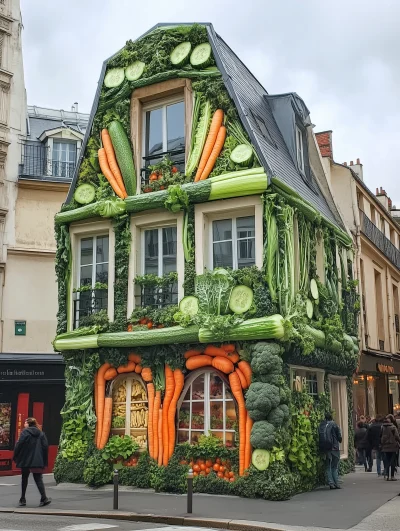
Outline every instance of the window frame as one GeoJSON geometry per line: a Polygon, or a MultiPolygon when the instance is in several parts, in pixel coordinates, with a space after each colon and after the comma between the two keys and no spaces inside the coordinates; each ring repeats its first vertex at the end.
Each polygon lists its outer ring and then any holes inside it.
{"type": "MultiPolygon", "coordinates": [[[[292,391],[295,390],[295,381],[294,372],[305,373],[299,375],[301,379],[300,381],[301,387],[298,391],[303,391],[303,385],[308,381],[307,374],[316,374],[317,378],[317,396],[324,393],[324,387],[325,371],[324,369],[302,366],[293,365],[289,365],[290,379],[290,387],[292,391]]],[[[311,396],[315,397],[314,394],[309,393],[311,396]]],[[[308,387],[306,391],[308,392],[308,387]]]]}
{"type": "Polygon", "coordinates": [[[338,395],[339,399],[340,415],[335,411],[336,415],[334,417],[335,422],[339,425],[342,433],[342,441],[340,451],[340,458],[344,459],[348,458],[349,442],[349,430],[348,405],[347,384],[347,380],[346,376],[328,375],[331,406],[333,410],[332,391],[332,382],[339,383],[338,395]],[[339,418],[335,417],[337,414],[339,418]]]}
{"type": "Polygon", "coordinates": [[[297,124],[295,125],[296,139],[296,159],[297,165],[300,171],[305,175],[305,168],[304,143],[303,132],[297,124]],[[300,155],[300,161],[299,158],[299,153],[300,155]]]}
{"type": "Polygon", "coordinates": [[[107,263],[109,267],[109,262],[96,262],[96,246],[97,238],[102,237],[106,237],[110,238],[108,234],[94,234],[93,236],[83,235],[79,237],[78,241],[79,251],[77,256],[78,260],[76,286],[74,287],[79,288],[81,285],[81,268],[87,265],[92,265],[92,280],[91,287],[93,291],[96,281],[96,266],[98,265],[107,263]],[[88,239],[93,238],[92,260],[91,264],[86,264],[82,267],[81,260],[81,243],[83,239],[88,239]]]}
{"type": "MultiPolygon", "coordinates": [[[[158,230],[158,247],[159,251],[157,261],[158,259],[158,271],[157,276],[162,276],[166,273],[162,272],[160,275],[160,272],[163,268],[163,256],[164,258],[163,249],[163,229],[176,227],[178,226],[171,223],[167,225],[163,224],[159,226],[143,227],[141,231],[141,254],[140,252],[141,260],[141,275],[147,274],[145,272],[145,261],[146,257],[145,252],[145,232],[148,230],[158,230]],[[163,251],[160,253],[160,249],[163,251]]],[[[177,269],[178,247],[178,233],[177,236],[177,241],[176,264],[177,269]]]]}
{"type": "Polygon", "coordinates": [[[108,281],[107,283],[109,287],[107,297],[107,314],[110,321],[114,322],[114,289],[113,289],[115,277],[115,234],[110,220],[103,220],[99,221],[80,222],[75,224],[71,224],[69,229],[71,241],[72,265],[71,277],[72,281],[70,284],[68,316],[68,331],[72,331],[74,322],[73,307],[73,299],[74,294],[73,290],[80,278],[80,243],[81,239],[89,237],[108,235],[109,241],[108,281]]]}
{"type": "MultiPolygon", "coordinates": [[[[79,153],[78,152],[78,143],[75,141],[69,140],[62,138],[54,137],[52,142],[51,149],[51,161],[52,175],[58,177],[71,177],[71,179],[77,163],[79,153]],[[65,144],[63,145],[74,146],[75,150],[75,161],[68,160],[62,161],[62,149],[58,150],[57,151],[58,158],[56,160],[55,156],[56,152],[55,148],[55,144],[60,145],[65,144]],[[65,171],[63,176],[63,164],[65,164],[65,171]]],[[[69,159],[71,152],[68,148],[65,153],[68,154],[68,159],[69,159]]]]}

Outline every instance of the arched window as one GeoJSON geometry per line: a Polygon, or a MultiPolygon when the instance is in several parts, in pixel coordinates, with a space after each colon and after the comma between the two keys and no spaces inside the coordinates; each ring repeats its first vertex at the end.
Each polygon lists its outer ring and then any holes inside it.
{"type": "Polygon", "coordinates": [[[237,425],[235,404],[226,377],[221,373],[211,369],[201,369],[190,374],[186,381],[184,389],[179,402],[178,431],[178,443],[187,442],[196,443],[200,435],[209,433],[222,439],[225,446],[235,446],[237,425]]]}
{"type": "Polygon", "coordinates": [[[116,378],[112,383],[111,391],[113,400],[112,424],[111,435],[130,435],[133,439],[137,441],[140,447],[147,447],[148,402],[146,387],[141,377],[135,373],[124,374],[116,378]]]}

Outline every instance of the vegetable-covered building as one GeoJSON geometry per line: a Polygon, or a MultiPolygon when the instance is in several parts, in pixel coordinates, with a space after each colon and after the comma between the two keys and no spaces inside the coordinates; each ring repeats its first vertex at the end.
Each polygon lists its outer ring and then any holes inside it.
{"type": "Polygon", "coordinates": [[[56,264],[59,286],[58,334],[53,345],[65,357],[67,390],[60,447],[55,469],[56,481],[83,481],[96,486],[110,481],[112,466],[119,466],[121,483],[167,491],[184,492],[188,467],[194,468],[196,490],[281,500],[324,481],[317,446],[317,426],[326,410],[332,408],[344,434],[342,470],[351,469],[351,379],[358,357],[356,287],[352,280],[352,244],[330,195],[306,105],[296,93],[270,96],[210,25],[159,24],[104,62],[78,167],[65,205],[56,217],[57,257],[56,264]]]}

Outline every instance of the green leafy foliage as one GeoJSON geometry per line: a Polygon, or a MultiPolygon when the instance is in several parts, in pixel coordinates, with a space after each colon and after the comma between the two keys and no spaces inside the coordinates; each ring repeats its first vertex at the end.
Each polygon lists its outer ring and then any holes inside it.
{"type": "Polygon", "coordinates": [[[54,478],[57,484],[62,482],[77,483],[84,483],[83,474],[84,468],[84,464],[83,460],[79,460],[73,461],[65,458],[59,453],[56,458],[55,464],[53,470],[54,478]]]}
{"type": "Polygon", "coordinates": [[[212,112],[218,109],[223,109],[228,124],[234,120],[238,120],[238,116],[236,108],[226,89],[222,79],[201,79],[192,83],[193,88],[197,93],[201,93],[211,104],[212,112]]]}
{"type": "Polygon", "coordinates": [[[180,187],[180,185],[173,185],[168,187],[168,197],[164,203],[165,208],[166,208],[175,214],[181,210],[187,210],[189,203],[189,198],[187,192],[180,187]]]}
{"type": "Polygon", "coordinates": [[[55,262],[55,268],[58,285],[58,301],[57,324],[57,334],[63,333],[67,331],[67,323],[68,319],[67,315],[68,293],[69,287],[72,255],[71,252],[71,244],[68,226],[64,225],[55,225],[55,237],[57,246],[55,262]]]}
{"type": "Polygon", "coordinates": [[[90,486],[94,487],[98,487],[106,484],[111,482],[113,468],[112,463],[103,459],[101,452],[96,451],[85,461],[83,477],[85,483],[90,486]]]}
{"type": "Polygon", "coordinates": [[[122,437],[117,435],[111,437],[102,452],[102,458],[105,460],[110,460],[114,461],[122,458],[126,459],[132,456],[139,448],[139,446],[137,442],[133,440],[130,436],[126,435],[122,437]]]}
{"type": "Polygon", "coordinates": [[[150,472],[151,468],[149,454],[146,452],[141,453],[136,466],[132,467],[124,466],[119,472],[119,482],[121,485],[132,486],[139,488],[150,488],[150,472]]]}
{"type": "Polygon", "coordinates": [[[128,288],[129,262],[129,258],[131,242],[130,218],[127,214],[124,214],[114,219],[115,245],[115,270],[114,293],[114,322],[110,324],[110,331],[119,331],[126,330],[127,326],[127,310],[128,288]]]}
{"type": "Polygon", "coordinates": [[[275,461],[264,471],[258,471],[252,467],[248,476],[239,478],[235,483],[235,490],[238,495],[250,498],[260,498],[278,501],[287,500],[297,493],[301,490],[299,476],[291,471],[285,463],[279,461],[275,461]]]}

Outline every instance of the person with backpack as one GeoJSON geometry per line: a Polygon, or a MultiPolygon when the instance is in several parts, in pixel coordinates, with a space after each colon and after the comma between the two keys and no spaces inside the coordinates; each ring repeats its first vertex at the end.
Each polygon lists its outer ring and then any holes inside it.
{"type": "Polygon", "coordinates": [[[367,435],[370,446],[375,453],[376,458],[377,472],[378,476],[382,476],[382,470],[381,463],[383,459],[383,454],[381,450],[381,440],[382,426],[385,419],[383,415],[378,414],[370,426],[367,435]]]}
{"type": "Polygon", "coordinates": [[[342,441],[342,434],[340,428],[334,421],[331,413],[327,412],[325,415],[325,420],[321,421],[319,428],[319,446],[321,453],[325,455],[327,480],[331,490],[336,489],[340,489],[338,468],[340,460],[340,444],[342,441]]]}
{"type": "Polygon", "coordinates": [[[397,428],[388,415],[385,420],[382,426],[381,439],[381,449],[383,453],[383,459],[385,468],[384,473],[385,479],[389,482],[389,470],[390,468],[391,475],[390,480],[394,481],[398,480],[394,477],[396,466],[396,458],[400,445],[400,437],[397,428]]]}
{"type": "Polygon", "coordinates": [[[372,449],[368,438],[368,434],[369,430],[363,422],[359,421],[357,424],[357,427],[354,434],[354,446],[361,458],[361,464],[364,465],[365,471],[371,472],[373,464],[372,453],[372,449]]]}

